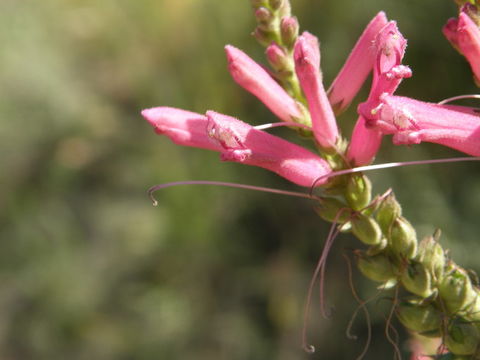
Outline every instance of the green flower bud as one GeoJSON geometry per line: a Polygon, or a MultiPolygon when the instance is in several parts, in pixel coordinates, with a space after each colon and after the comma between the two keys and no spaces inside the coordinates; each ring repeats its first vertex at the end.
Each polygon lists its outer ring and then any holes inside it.
{"type": "Polygon", "coordinates": [[[359,250],[355,252],[358,267],[363,274],[371,280],[383,283],[396,278],[395,270],[387,256],[383,254],[379,254],[374,256],[368,256],[362,251],[359,250]]]}
{"type": "Polygon", "coordinates": [[[426,268],[422,264],[415,261],[412,261],[408,266],[402,275],[401,281],[405,288],[412,293],[419,296],[423,298],[427,298],[433,295],[435,291],[434,287],[432,283],[432,279],[431,275],[426,268]]]}
{"type": "Polygon", "coordinates": [[[403,325],[409,329],[420,333],[438,331],[441,325],[441,312],[431,305],[420,305],[419,301],[415,300],[405,301],[399,304],[396,309],[396,313],[398,318],[403,325]]]}
{"type": "Polygon", "coordinates": [[[440,295],[447,309],[451,313],[457,313],[474,304],[478,296],[477,292],[474,288],[468,275],[464,269],[457,268],[444,276],[438,287],[440,295]]]}
{"type": "Polygon", "coordinates": [[[277,10],[283,5],[284,5],[285,0],[269,0],[269,3],[271,7],[273,10],[277,10]]]}
{"type": "Polygon", "coordinates": [[[381,243],[382,237],[382,232],[377,222],[372,218],[360,213],[355,214],[351,220],[352,230],[353,233],[359,240],[368,245],[377,245],[381,243]]]}
{"type": "Polygon", "coordinates": [[[424,264],[424,265],[429,271],[435,275],[436,279],[442,279],[446,263],[445,259],[445,255],[443,250],[439,243],[431,236],[425,238],[420,242],[418,250],[418,261],[424,264]]]}
{"type": "Polygon", "coordinates": [[[257,40],[258,42],[264,46],[267,46],[272,43],[275,39],[275,35],[271,32],[261,28],[262,27],[258,26],[253,33],[253,35],[257,40]]]}
{"type": "Polygon", "coordinates": [[[252,6],[255,9],[262,6],[265,7],[263,6],[268,6],[267,0],[251,0],[252,6]]]}
{"type": "Polygon", "coordinates": [[[471,355],[475,354],[479,343],[480,337],[479,331],[473,323],[467,322],[463,320],[455,320],[448,328],[444,341],[449,351],[456,355],[471,355]]]}
{"type": "Polygon", "coordinates": [[[479,291],[476,287],[474,290],[476,294],[475,300],[471,304],[467,310],[465,315],[463,316],[467,319],[476,323],[477,325],[480,324],[480,295],[479,291]]]}
{"type": "Polygon", "coordinates": [[[388,233],[390,227],[395,219],[400,216],[402,212],[399,204],[396,200],[394,195],[390,194],[381,202],[378,208],[376,215],[376,219],[380,225],[384,233],[388,233]]]}
{"type": "Polygon", "coordinates": [[[408,259],[415,257],[417,248],[417,241],[415,229],[413,227],[405,218],[401,217],[397,217],[393,222],[390,229],[389,236],[388,236],[391,249],[392,249],[395,254],[408,259]]]}
{"type": "Polygon", "coordinates": [[[371,183],[369,179],[363,175],[354,175],[349,177],[347,184],[345,193],[345,197],[353,209],[358,211],[366,207],[370,203],[371,199],[371,183]]]}
{"type": "Polygon", "coordinates": [[[320,217],[327,221],[332,222],[336,219],[339,223],[343,223],[349,220],[351,216],[351,211],[349,211],[347,205],[337,199],[333,198],[322,198],[320,201],[320,206],[316,207],[315,210],[320,217]],[[337,219],[337,215],[343,208],[348,210],[343,210],[339,217],[337,219]]]}

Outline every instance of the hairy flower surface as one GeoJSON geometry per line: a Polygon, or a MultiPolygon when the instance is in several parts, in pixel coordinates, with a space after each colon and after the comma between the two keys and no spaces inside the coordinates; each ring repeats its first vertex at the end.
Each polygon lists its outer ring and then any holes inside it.
{"type": "Polygon", "coordinates": [[[290,97],[286,91],[274,80],[266,70],[242,51],[228,44],[225,48],[227,56],[229,70],[234,80],[241,86],[259,99],[280,119],[287,122],[302,118],[303,115],[296,101],[290,97]]]}
{"type": "MultiPolygon", "coordinates": [[[[318,179],[330,173],[331,169],[327,162],[320,157],[299,146],[255,128],[248,124],[229,116],[210,111],[203,115],[183,110],[166,107],[158,107],[150,109],[143,110],[142,115],[154,128],[156,132],[167,136],[176,144],[201,148],[217,151],[221,153],[221,160],[237,162],[264,168],[273,172],[300,186],[310,187],[318,179]]],[[[317,182],[318,186],[325,183],[326,179],[317,182]]]]}
{"type": "Polygon", "coordinates": [[[320,70],[320,55],[319,44],[317,38],[309,33],[304,32],[298,39],[295,45],[294,51],[295,69],[303,91],[306,97],[312,120],[312,125],[315,137],[319,144],[326,149],[333,148],[338,140],[339,134],[336,119],[322,83],[322,76],[320,70]]]}
{"type": "Polygon", "coordinates": [[[446,37],[451,43],[468,61],[471,67],[476,82],[480,87],[480,30],[476,23],[466,14],[467,9],[465,6],[460,13],[458,19],[453,18],[448,20],[447,24],[443,27],[443,32],[446,37]]]}
{"type": "Polygon", "coordinates": [[[474,156],[480,156],[480,118],[475,109],[465,107],[448,105],[441,105],[419,101],[406,97],[394,96],[385,94],[380,97],[380,104],[376,107],[361,106],[360,110],[362,114],[368,121],[385,134],[393,134],[393,140],[395,144],[417,144],[423,141],[436,143],[450,147],[474,156]]]}

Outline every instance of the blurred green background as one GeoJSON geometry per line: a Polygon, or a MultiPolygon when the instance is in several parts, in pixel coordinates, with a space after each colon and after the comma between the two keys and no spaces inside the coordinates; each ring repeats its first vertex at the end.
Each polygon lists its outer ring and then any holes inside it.
{"type": "MultiPolygon", "coordinates": [[[[319,317],[315,297],[308,335],[319,351],[309,356],[299,348],[306,290],[329,227],[314,214],[310,201],[246,191],[211,187],[177,187],[158,192],[159,207],[152,207],[145,190],[152,184],[191,179],[230,181],[289,189],[300,190],[265,170],[220,162],[216,153],[174,146],[167,138],[157,136],[139,114],[142,108],[165,105],[183,108],[202,113],[212,108],[255,124],[276,121],[261,103],[238,87],[229,76],[222,46],[232,43],[263,63],[263,49],[249,36],[255,25],[248,0],[0,0],[0,359],[355,359],[365,343],[367,326],[362,315],[353,325],[358,341],[347,340],[344,332],[357,305],[351,295],[343,252],[360,246],[357,240],[341,234],[329,259],[326,287],[328,306],[335,305],[331,320],[319,317]]],[[[440,32],[443,23],[457,12],[453,1],[423,0],[291,0],[302,27],[320,37],[325,83],[331,82],[366,23],[381,9],[394,19],[409,42],[405,62],[414,70],[414,77],[404,82],[397,93],[431,101],[476,92],[467,63],[451,48],[440,32]]],[[[383,170],[370,175],[378,193],[392,186],[421,237],[441,226],[444,244],[461,265],[479,270],[477,233],[480,210],[479,166],[475,162],[383,170]]],[[[386,140],[376,162],[409,160],[456,156],[456,152],[430,144],[397,149],[386,140]]],[[[387,359],[394,353],[384,334],[384,319],[392,302],[386,297],[371,307],[374,337],[367,359],[387,359]]],[[[355,285],[365,299],[376,292],[374,285],[355,274],[355,285]]],[[[355,117],[355,106],[339,120],[347,135],[355,117]]],[[[400,330],[402,351],[407,351],[406,335],[400,330]]],[[[288,137],[286,129],[272,132],[288,137]]],[[[368,84],[359,98],[365,97],[368,84]]]]}

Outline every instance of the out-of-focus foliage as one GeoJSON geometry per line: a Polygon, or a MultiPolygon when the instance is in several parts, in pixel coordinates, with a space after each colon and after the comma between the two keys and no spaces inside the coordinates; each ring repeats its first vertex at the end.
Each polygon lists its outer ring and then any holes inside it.
{"type": "MultiPolygon", "coordinates": [[[[222,46],[230,42],[263,62],[262,50],[249,35],[254,26],[248,0],[1,0],[0,5],[0,165],[0,359],[353,359],[362,349],[367,327],[361,317],[354,328],[358,341],[347,340],[345,330],[356,305],[348,287],[346,267],[341,255],[344,248],[360,247],[360,243],[342,234],[332,253],[327,273],[327,302],[336,306],[331,320],[324,320],[312,311],[310,336],[319,352],[308,356],[299,348],[305,292],[328,227],[314,214],[308,201],[237,190],[206,187],[181,187],[158,192],[159,207],[152,207],[144,192],[153,183],[190,179],[224,180],[284,188],[294,187],[264,170],[218,162],[218,155],[200,150],[177,148],[165,138],[157,137],[138,113],[142,108],[166,105],[202,112],[212,108],[256,124],[275,121],[272,115],[228,77],[222,46]]],[[[405,62],[413,67],[414,77],[405,81],[397,93],[432,101],[475,91],[467,65],[442,37],[440,29],[448,17],[455,15],[455,5],[447,1],[341,0],[291,0],[302,27],[320,37],[325,81],[330,83],[365,24],[381,9],[396,21],[409,43],[405,62]]],[[[444,231],[443,241],[462,266],[477,267],[480,186],[478,165],[471,163],[387,170],[373,175],[375,189],[382,191],[392,185],[408,216],[424,236],[440,226],[444,231]]],[[[386,141],[377,162],[420,159],[457,155],[452,151],[429,145],[396,149],[386,141]]],[[[374,340],[367,358],[384,358],[392,349],[383,335],[384,317],[392,302],[387,299],[373,306],[374,340]]],[[[363,298],[375,294],[374,286],[357,276],[355,283],[363,298]]],[[[347,135],[355,119],[354,107],[340,119],[347,135]]],[[[287,130],[274,131],[287,136],[287,130]]]]}

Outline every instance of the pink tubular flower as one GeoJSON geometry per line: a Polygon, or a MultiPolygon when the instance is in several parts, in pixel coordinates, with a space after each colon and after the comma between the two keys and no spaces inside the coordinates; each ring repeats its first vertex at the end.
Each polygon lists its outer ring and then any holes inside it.
{"type": "MultiPolygon", "coordinates": [[[[380,97],[384,94],[393,94],[403,78],[411,77],[411,70],[406,66],[401,64],[405,52],[406,44],[406,40],[398,30],[395,22],[392,21],[385,25],[377,35],[375,42],[376,51],[373,72],[372,86],[366,103],[372,108],[378,106],[380,102],[380,97]]],[[[382,134],[376,129],[369,128],[368,116],[364,118],[360,112],[360,116],[354,129],[349,147],[347,153],[347,159],[354,165],[358,166],[365,165],[371,162],[375,156],[381,144],[382,138],[382,134]]],[[[359,108],[364,105],[362,103],[359,108]]]]}
{"type": "Polygon", "coordinates": [[[379,32],[388,22],[384,12],[379,12],[370,22],[365,29],[355,45],[342,68],[330,87],[328,93],[330,102],[335,111],[339,113],[346,109],[360,89],[372,69],[376,56],[375,40],[379,32]]]}
{"type": "Polygon", "coordinates": [[[359,109],[363,116],[378,129],[387,134],[393,134],[393,143],[398,144],[417,144],[423,141],[441,144],[474,156],[480,156],[480,116],[474,114],[471,108],[457,106],[433,104],[408,98],[383,94],[380,99],[380,104],[374,108],[369,108],[367,103],[359,109]]]}
{"type": "Polygon", "coordinates": [[[464,8],[460,13],[458,19],[453,18],[448,20],[447,24],[443,28],[443,33],[450,42],[468,61],[471,67],[476,82],[480,87],[480,29],[475,23],[467,14],[464,8]]]}
{"type": "MultiPolygon", "coordinates": [[[[221,161],[232,161],[261,167],[269,170],[300,186],[310,187],[319,178],[329,174],[331,170],[327,162],[318,156],[299,146],[255,128],[237,119],[211,111],[207,112],[206,116],[178,109],[163,107],[142,110],[142,115],[155,129],[157,133],[167,135],[175,144],[203,148],[217,151],[221,153],[221,161]]],[[[318,185],[325,183],[326,179],[319,181],[318,185]]]]}
{"type": "Polygon", "coordinates": [[[294,51],[295,69],[303,91],[307,100],[312,119],[312,125],[314,134],[316,139],[321,146],[326,149],[333,148],[337,141],[339,134],[334,113],[330,104],[322,83],[322,77],[320,71],[320,54],[318,41],[316,37],[306,32],[304,32],[298,39],[295,45],[294,51]]]}
{"type": "Polygon", "coordinates": [[[295,100],[291,98],[288,94],[268,73],[265,69],[240,50],[228,44],[225,48],[227,56],[229,70],[233,78],[238,84],[251,93],[264,103],[277,117],[286,122],[293,121],[297,118],[304,117],[295,100]]]}

